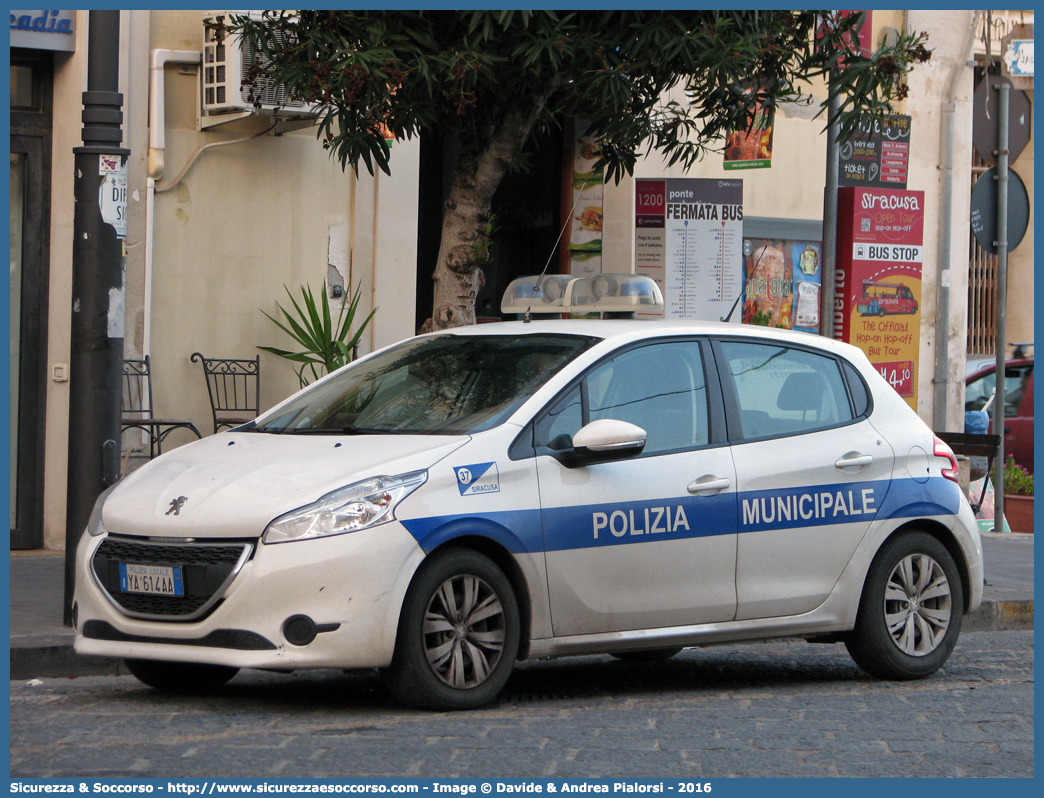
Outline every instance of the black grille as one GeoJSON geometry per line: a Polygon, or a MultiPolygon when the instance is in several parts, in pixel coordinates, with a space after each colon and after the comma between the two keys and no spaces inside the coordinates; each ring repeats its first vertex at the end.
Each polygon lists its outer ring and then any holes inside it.
{"type": "Polygon", "coordinates": [[[219,544],[215,545],[195,543],[183,544],[159,544],[135,542],[109,536],[101,545],[96,553],[95,558],[101,556],[127,563],[162,565],[178,565],[224,563],[234,565],[241,556],[245,543],[230,545],[219,544]]]}
{"type": "Polygon", "coordinates": [[[189,639],[157,637],[127,634],[118,630],[106,621],[90,620],[84,624],[83,635],[88,638],[108,641],[152,643],[220,648],[251,651],[273,650],[277,647],[266,638],[256,633],[244,630],[226,629],[215,630],[202,638],[189,639]]]}
{"type": "Polygon", "coordinates": [[[128,614],[173,620],[197,620],[212,612],[219,602],[207,606],[224,588],[235,566],[245,550],[253,547],[253,541],[231,541],[214,544],[196,542],[180,544],[143,542],[116,537],[109,537],[101,543],[93,558],[93,567],[99,581],[114,601],[128,614]],[[181,567],[185,593],[182,597],[148,595],[121,592],[119,588],[119,567],[121,563],[181,567]]]}
{"type": "Polygon", "coordinates": [[[190,615],[198,611],[209,600],[209,596],[193,596],[173,597],[117,592],[113,593],[110,589],[110,594],[122,607],[130,612],[143,615],[190,615]]]}

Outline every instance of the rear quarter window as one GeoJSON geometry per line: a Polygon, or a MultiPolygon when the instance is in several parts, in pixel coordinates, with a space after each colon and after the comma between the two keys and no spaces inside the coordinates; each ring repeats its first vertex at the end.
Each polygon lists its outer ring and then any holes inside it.
{"type": "Polygon", "coordinates": [[[867,415],[870,409],[870,397],[865,383],[854,366],[846,361],[842,364],[852,398],[853,409],[855,417],[860,418],[867,415]]]}

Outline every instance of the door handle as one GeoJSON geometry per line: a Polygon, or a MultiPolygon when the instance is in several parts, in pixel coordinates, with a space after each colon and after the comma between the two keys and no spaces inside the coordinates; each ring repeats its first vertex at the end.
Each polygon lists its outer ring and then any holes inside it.
{"type": "Polygon", "coordinates": [[[706,475],[699,478],[688,485],[687,490],[690,494],[697,495],[714,492],[719,492],[728,488],[732,482],[727,478],[720,478],[713,475],[706,475]]]}
{"type": "Polygon", "coordinates": [[[873,463],[873,456],[869,455],[863,455],[857,452],[850,452],[843,456],[835,462],[835,467],[839,469],[862,467],[869,465],[873,463]]]}

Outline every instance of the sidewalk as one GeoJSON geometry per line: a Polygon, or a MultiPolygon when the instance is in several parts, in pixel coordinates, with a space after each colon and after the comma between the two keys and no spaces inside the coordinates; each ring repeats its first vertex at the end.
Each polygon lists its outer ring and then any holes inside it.
{"type": "MultiPolygon", "coordinates": [[[[20,680],[42,677],[66,677],[117,674],[121,663],[117,660],[76,655],[72,649],[73,631],[62,625],[64,581],[64,554],[55,552],[11,552],[11,612],[10,617],[11,679],[20,680]]],[[[963,631],[1021,630],[1033,628],[1033,535],[1013,533],[982,533],[986,582],[982,607],[964,620],[963,631]]]]}

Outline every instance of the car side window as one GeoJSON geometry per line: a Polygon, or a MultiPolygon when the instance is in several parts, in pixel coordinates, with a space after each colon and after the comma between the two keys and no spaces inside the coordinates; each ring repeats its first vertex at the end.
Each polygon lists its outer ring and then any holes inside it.
{"type": "Polygon", "coordinates": [[[579,385],[555,402],[536,426],[536,446],[560,449],[570,447],[572,436],[583,426],[584,420],[613,419],[634,423],[647,432],[647,442],[643,454],[648,455],[706,445],[709,441],[707,387],[698,344],[690,341],[650,345],[627,351],[599,365],[584,378],[582,391],[579,385]],[[580,400],[585,391],[587,399],[586,414],[580,400]]]}
{"type": "Polygon", "coordinates": [[[727,366],[726,371],[733,384],[739,407],[743,438],[754,438],[802,433],[834,426],[853,420],[854,416],[838,361],[808,351],[770,343],[755,343],[726,341],[721,344],[727,366]]]}
{"type": "Polygon", "coordinates": [[[1005,371],[1005,417],[1016,417],[1020,415],[1021,411],[1022,400],[1033,373],[1033,365],[1024,365],[1013,367],[1008,367],[1005,371]]]}
{"type": "Polygon", "coordinates": [[[995,386],[995,372],[989,372],[967,384],[965,394],[965,412],[982,410],[994,392],[995,386]]]}
{"type": "Polygon", "coordinates": [[[856,369],[849,362],[845,361],[843,365],[852,397],[852,402],[854,409],[854,414],[856,418],[862,417],[868,413],[870,408],[870,400],[868,391],[864,382],[856,369]]]}
{"type": "MultiPolygon", "coordinates": [[[[1005,367],[1005,417],[1015,417],[1019,415],[1022,398],[1033,371],[1033,365],[1019,365],[1005,367]]],[[[965,395],[965,411],[981,410],[993,395],[995,387],[995,372],[992,371],[967,384],[965,395]]]]}
{"type": "Polygon", "coordinates": [[[583,418],[580,386],[576,386],[553,404],[537,424],[536,437],[539,446],[544,446],[559,451],[570,449],[572,445],[572,437],[583,425],[583,418]]]}

